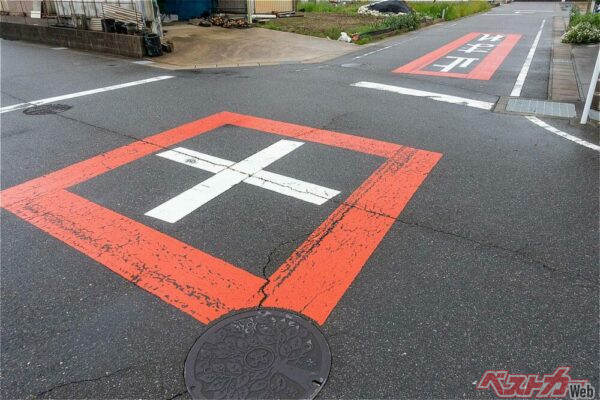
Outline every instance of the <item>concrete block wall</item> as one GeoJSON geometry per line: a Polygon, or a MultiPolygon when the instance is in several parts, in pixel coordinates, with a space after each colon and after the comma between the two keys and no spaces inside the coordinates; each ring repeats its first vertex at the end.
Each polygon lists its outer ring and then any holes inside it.
{"type": "Polygon", "coordinates": [[[0,37],[11,40],[22,40],[52,45],[58,47],[67,47],[100,52],[136,58],[142,58],[145,53],[143,38],[139,36],[100,32],[87,30],[80,30],[69,28],[64,28],[30,25],[16,23],[0,22],[0,37]]]}

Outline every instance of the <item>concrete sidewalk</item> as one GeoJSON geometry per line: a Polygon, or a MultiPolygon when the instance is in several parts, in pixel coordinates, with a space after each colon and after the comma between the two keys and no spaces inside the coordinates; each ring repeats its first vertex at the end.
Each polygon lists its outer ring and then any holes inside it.
{"type": "Polygon", "coordinates": [[[175,51],[150,60],[154,61],[153,66],[169,69],[188,69],[226,67],[253,66],[299,63],[323,62],[357,50],[357,45],[331,40],[260,28],[238,29],[228,29],[217,27],[200,27],[181,23],[165,27],[167,39],[174,43],[175,51]]]}
{"type": "Polygon", "coordinates": [[[597,55],[600,48],[600,44],[592,44],[590,45],[573,45],[572,50],[573,62],[575,69],[580,92],[582,95],[582,100],[585,101],[585,97],[587,94],[592,76],[597,55]]]}

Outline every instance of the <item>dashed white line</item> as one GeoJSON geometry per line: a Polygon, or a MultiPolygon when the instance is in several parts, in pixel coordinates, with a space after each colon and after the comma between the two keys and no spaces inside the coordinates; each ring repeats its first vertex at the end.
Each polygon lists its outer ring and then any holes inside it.
{"type": "Polygon", "coordinates": [[[354,59],[360,59],[377,53],[394,47],[400,45],[417,38],[417,35],[397,43],[390,45],[384,47],[358,56],[355,56],[354,59]]]}
{"type": "Polygon", "coordinates": [[[543,28],[546,20],[544,19],[542,22],[532,45],[520,72],[517,78],[517,80],[511,92],[510,96],[519,97],[520,95],[532,61],[538,44],[540,39],[543,28]]]}
{"type": "Polygon", "coordinates": [[[373,89],[411,96],[428,98],[432,100],[455,104],[462,105],[485,110],[490,110],[494,107],[494,103],[482,101],[460,97],[438,93],[425,91],[390,85],[371,82],[358,82],[350,85],[352,86],[373,89]]]}
{"type": "Polygon", "coordinates": [[[131,63],[141,65],[147,65],[152,64],[155,62],[148,60],[141,60],[139,61],[134,61],[131,63]]]}
{"type": "Polygon", "coordinates": [[[4,113],[28,108],[40,105],[47,104],[68,99],[90,95],[135,86],[153,82],[162,81],[162,80],[174,78],[174,76],[167,76],[160,76],[111,86],[68,94],[44,99],[2,107],[0,109],[0,114],[4,113]]]}
{"type": "Polygon", "coordinates": [[[66,47],[57,47],[53,48],[50,49],[54,50],[65,50],[69,48],[66,47]]]}
{"type": "Polygon", "coordinates": [[[550,132],[581,145],[596,151],[600,151],[600,146],[593,144],[574,136],[560,130],[548,124],[534,116],[526,116],[526,118],[535,124],[550,132]]]}

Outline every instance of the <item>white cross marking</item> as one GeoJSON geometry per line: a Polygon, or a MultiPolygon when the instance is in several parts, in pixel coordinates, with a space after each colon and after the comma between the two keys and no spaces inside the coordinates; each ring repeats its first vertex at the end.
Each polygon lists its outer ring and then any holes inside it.
{"type": "Polygon", "coordinates": [[[465,68],[469,66],[472,62],[480,58],[469,58],[463,57],[447,56],[444,58],[455,59],[450,64],[446,65],[436,64],[431,65],[437,67],[441,67],[440,72],[448,72],[457,66],[461,68],[465,68]]]}
{"type": "Polygon", "coordinates": [[[505,37],[502,35],[498,34],[494,36],[492,36],[489,34],[485,34],[480,38],[479,37],[478,41],[489,41],[495,42],[505,37]]]}
{"type": "Polygon", "coordinates": [[[328,200],[340,193],[339,191],[263,170],[268,166],[300,146],[303,142],[282,140],[237,163],[181,147],[156,154],[159,156],[216,174],[144,214],[170,223],[174,223],[239,183],[243,182],[318,205],[324,204],[328,200]]]}
{"type": "Polygon", "coordinates": [[[476,43],[478,44],[466,44],[467,48],[468,49],[462,48],[458,49],[458,51],[466,53],[475,53],[473,52],[482,53],[487,53],[490,51],[488,50],[484,50],[481,48],[492,48],[496,46],[493,44],[483,44],[476,43]]]}

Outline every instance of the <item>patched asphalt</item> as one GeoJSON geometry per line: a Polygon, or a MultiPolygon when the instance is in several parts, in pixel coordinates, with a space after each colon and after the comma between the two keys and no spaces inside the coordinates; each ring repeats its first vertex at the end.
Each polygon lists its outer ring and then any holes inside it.
{"type": "MultiPolygon", "coordinates": [[[[174,72],[135,65],[127,60],[2,40],[2,106],[162,75],[175,75],[173,79],[61,102],[74,107],[57,115],[28,116],[19,111],[2,114],[1,146],[2,188],[7,188],[151,135],[224,110],[357,135],[442,153],[443,157],[428,176],[323,325],[333,356],[331,375],[319,398],[489,398],[493,392],[476,390],[474,384],[487,369],[503,369],[526,374],[549,374],[559,365],[572,365],[572,377],[589,380],[598,390],[598,153],[545,131],[524,118],[349,86],[358,81],[373,81],[492,102],[509,93],[543,18],[548,19],[523,91],[523,97],[546,98],[554,4],[522,2],[496,8],[490,13],[510,13],[520,9],[535,9],[541,12],[519,16],[477,16],[411,33],[385,42],[394,44],[414,34],[418,38],[352,62],[368,48],[327,64],[174,72]],[[521,40],[489,82],[391,73],[393,69],[472,31],[523,34],[521,40]],[[46,77],[39,69],[49,64],[46,77]]],[[[129,282],[93,260],[2,209],[1,356],[3,398],[49,397],[60,398],[187,398],[182,368],[187,353],[205,325],[129,282]]],[[[266,169],[343,192],[320,207],[242,183],[173,225],[143,215],[146,211],[213,174],[150,155],[68,189],[75,193],[259,275],[272,272],[382,161],[376,157],[308,142],[266,169]]],[[[176,145],[237,162],[279,140],[278,136],[226,126],[176,145]]],[[[548,123],[596,144],[599,133],[559,119],[548,123]]]]}

